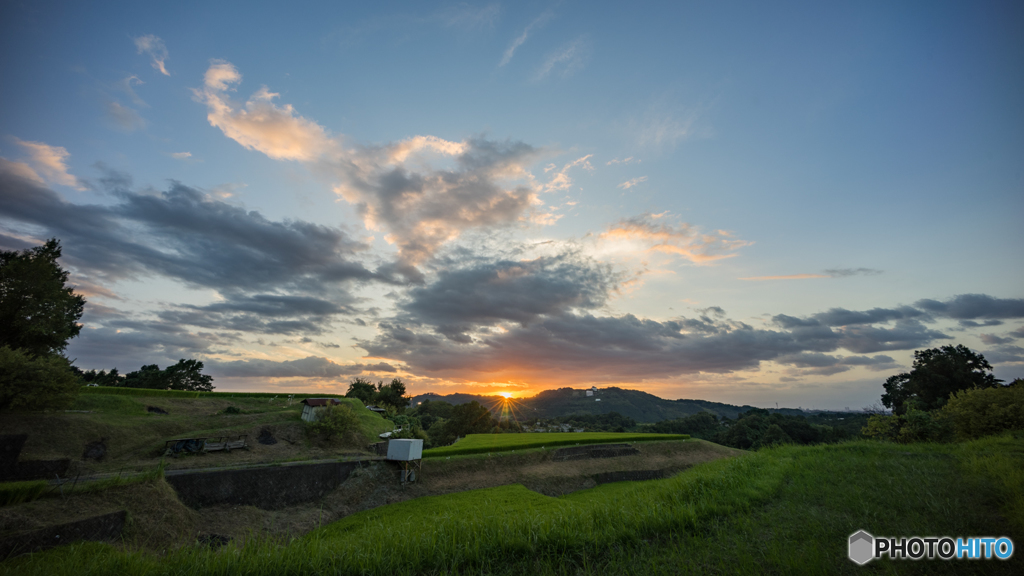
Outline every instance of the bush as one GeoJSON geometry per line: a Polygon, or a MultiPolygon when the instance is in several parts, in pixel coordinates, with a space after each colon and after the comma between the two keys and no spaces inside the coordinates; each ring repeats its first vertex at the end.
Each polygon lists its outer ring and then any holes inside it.
{"type": "Polygon", "coordinates": [[[1024,429],[1024,385],[1016,385],[1006,387],[966,390],[956,393],[942,409],[942,413],[950,419],[957,438],[962,440],[975,439],[1009,430],[1024,429]]]}
{"type": "Polygon", "coordinates": [[[33,356],[22,350],[3,346],[0,350],[0,409],[9,408],[25,408],[36,410],[56,408],[63,409],[70,405],[81,386],[67,359],[57,355],[47,355],[33,356]]]}
{"type": "Polygon", "coordinates": [[[902,443],[925,442],[947,442],[952,440],[953,430],[950,423],[950,419],[939,411],[929,412],[910,408],[904,415],[873,415],[861,432],[864,436],[880,440],[902,443]]]}
{"type": "Polygon", "coordinates": [[[309,433],[327,441],[337,438],[350,441],[358,440],[361,433],[359,417],[351,407],[345,404],[329,405],[317,413],[317,418],[307,426],[309,433]]]}

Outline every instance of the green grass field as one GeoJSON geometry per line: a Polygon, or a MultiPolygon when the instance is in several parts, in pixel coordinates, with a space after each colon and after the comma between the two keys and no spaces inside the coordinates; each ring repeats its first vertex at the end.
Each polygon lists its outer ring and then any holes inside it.
{"type": "Polygon", "coordinates": [[[626,433],[586,432],[578,433],[568,432],[564,433],[484,434],[471,434],[452,445],[428,449],[423,451],[424,458],[429,458],[511,451],[516,450],[591,444],[620,443],[629,443],[642,441],[687,440],[689,435],[626,433]]]}
{"type": "Polygon", "coordinates": [[[352,515],[286,544],[257,538],[215,551],[192,546],[163,555],[123,551],[106,544],[84,543],[0,563],[0,572],[11,574],[510,574],[816,574],[903,573],[1021,574],[1021,553],[1006,561],[874,561],[862,568],[846,559],[847,536],[861,528],[880,536],[1009,536],[1020,543],[1022,522],[1019,496],[1024,490],[1020,474],[1004,476],[1001,471],[1024,469],[1024,439],[1007,436],[954,445],[893,445],[861,441],[835,445],[806,447],[786,446],[697,466],[666,480],[605,485],[554,499],[516,485],[417,499],[352,515]]]}
{"type": "MultiPolygon", "coordinates": [[[[198,458],[179,458],[170,463],[171,468],[190,466],[222,466],[244,461],[250,462],[329,457],[331,450],[314,447],[305,434],[305,423],[301,421],[302,403],[281,396],[223,395],[196,398],[184,397],[172,392],[144,390],[147,394],[123,393],[134,389],[92,387],[76,398],[70,412],[51,412],[42,417],[36,412],[8,412],[0,420],[0,434],[29,434],[21,458],[40,460],[62,458],[80,459],[86,443],[104,438],[108,451],[103,461],[87,463],[89,473],[141,472],[155,467],[167,439],[247,435],[251,450],[227,454],[204,455],[198,458]],[[263,427],[271,428],[280,440],[279,445],[263,447],[255,442],[263,427]],[[157,414],[146,410],[150,405],[165,410],[169,414],[157,414]],[[237,408],[240,413],[225,413],[227,407],[237,408]]],[[[360,419],[360,426],[366,441],[376,440],[378,434],[393,429],[393,423],[366,409],[358,399],[338,398],[341,402],[351,405],[360,419]]],[[[364,441],[348,449],[364,448],[364,441]]]]}
{"type": "MultiPolygon", "coordinates": [[[[103,395],[140,396],[171,398],[274,398],[286,399],[289,395],[281,393],[232,392],[197,392],[133,388],[93,386],[86,386],[81,389],[80,394],[103,395]]],[[[323,393],[297,393],[293,395],[295,401],[307,398],[319,398],[323,397],[342,398],[344,395],[323,393]]]]}

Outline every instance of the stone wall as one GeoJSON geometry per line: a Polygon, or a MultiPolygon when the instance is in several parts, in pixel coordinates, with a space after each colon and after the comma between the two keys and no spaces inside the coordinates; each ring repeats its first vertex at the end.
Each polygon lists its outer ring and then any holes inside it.
{"type": "Polygon", "coordinates": [[[262,509],[271,510],[316,500],[324,496],[346,480],[352,471],[364,464],[359,461],[274,466],[259,468],[193,472],[171,471],[165,474],[166,481],[174,488],[182,502],[195,509],[226,504],[255,506],[262,509]]]}

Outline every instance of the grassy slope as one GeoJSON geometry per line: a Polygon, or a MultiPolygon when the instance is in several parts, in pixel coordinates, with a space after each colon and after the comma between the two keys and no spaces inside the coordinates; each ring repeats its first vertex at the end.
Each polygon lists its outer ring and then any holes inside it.
{"type": "MultiPolygon", "coordinates": [[[[185,398],[159,390],[157,395],[87,393],[79,396],[71,409],[88,413],[51,412],[47,413],[5,412],[0,419],[0,434],[28,433],[28,438],[21,459],[45,459],[68,458],[80,462],[86,443],[105,438],[109,455],[101,462],[84,465],[88,472],[139,470],[154,466],[166,440],[188,437],[249,435],[248,443],[254,447],[249,453],[213,454],[199,458],[181,458],[171,462],[170,467],[216,466],[262,459],[276,460],[324,456],[304,446],[303,424],[300,418],[302,405],[295,401],[288,404],[285,398],[222,395],[185,398]],[[279,439],[290,438],[296,445],[283,442],[266,448],[256,443],[257,436],[264,425],[270,427],[279,439]],[[169,416],[147,412],[147,405],[168,410],[169,416]],[[240,407],[242,414],[222,414],[228,406],[240,407]]],[[[365,436],[371,438],[391,428],[390,422],[365,409],[358,400],[340,399],[357,409],[365,436]]]]}
{"type": "Polygon", "coordinates": [[[126,554],[101,544],[82,544],[0,564],[0,570],[25,573],[82,574],[111,573],[277,574],[346,573],[398,574],[427,573],[751,573],[1021,573],[1021,553],[1009,561],[875,561],[862,568],[846,559],[846,537],[860,528],[877,535],[1011,536],[1020,543],[1021,511],[1013,496],[1024,492],[1020,475],[1001,476],[1001,471],[1024,469],[1024,440],[1005,437],[958,445],[900,446],[860,442],[832,446],[785,447],[705,464],[663,481],[609,484],[561,498],[547,498],[516,485],[413,500],[351,516],[286,545],[251,540],[241,554],[230,548],[216,552],[190,547],[160,558],[147,554],[126,554]]]}
{"type": "Polygon", "coordinates": [[[522,449],[590,444],[619,443],[629,443],[642,441],[680,440],[689,438],[688,435],[587,432],[581,433],[563,433],[490,434],[470,434],[453,445],[423,450],[423,457],[430,458],[508,451],[522,449]]]}

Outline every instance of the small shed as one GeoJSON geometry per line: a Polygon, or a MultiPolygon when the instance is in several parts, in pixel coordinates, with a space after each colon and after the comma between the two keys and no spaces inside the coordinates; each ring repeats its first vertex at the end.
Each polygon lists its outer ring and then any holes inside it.
{"type": "Polygon", "coordinates": [[[330,398],[307,398],[300,402],[304,405],[301,417],[303,421],[311,422],[315,420],[318,413],[330,405],[336,405],[340,404],[340,401],[330,398]]]}
{"type": "Polygon", "coordinates": [[[367,408],[373,412],[383,414],[384,414],[388,411],[386,409],[379,407],[375,405],[368,405],[367,408]]]}

